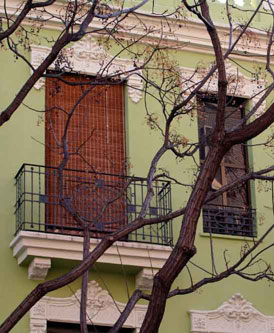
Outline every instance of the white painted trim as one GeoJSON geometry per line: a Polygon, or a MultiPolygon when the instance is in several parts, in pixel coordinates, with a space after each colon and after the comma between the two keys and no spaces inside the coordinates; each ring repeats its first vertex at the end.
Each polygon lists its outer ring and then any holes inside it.
{"type": "Polygon", "coordinates": [[[251,303],[247,301],[238,293],[232,296],[230,299],[215,310],[207,311],[190,310],[191,322],[191,333],[249,333],[253,332],[260,333],[274,333],[274,316],[267,316],[257,310],[251,303]]]}
{"type": "Polygon", "coordinates": [[[157,269],[145,268],[143,268],[136,276],[136,288],[137,288],[143,291],[151,291],[153,286],[153,279],[155,275],[158,271],[157,269]]]}
{"type": "MultiPolygon", "coordinates": [[[[127,79],[128,93],[129,96],[134,103],[139,102],[142,96],[143,83],[141,77],[141,70],[135,70],[133,63],[130,59],[124,59],[113,57],[106,52],[103,47],[97,44],[91,35],[87,35],[87,36],[71,47],[67,48],[62,51],[62,57],[66,57],[67,61],[75,72],[89,75],[114,76],[127,79]]],[[[31,64],[36,69],[44,60],[49,54],[51,49],[47,47],[31,45],[31,64]]],[[[33,86],[37,89],[43,88],[46,79],[42,78],[33,86]]],[[[55,68],[55,62],[48,68],[54,70],[55,68]]]]}
{"type": "MultiPolygon", "coordinates": [[[[18,264],[22,264],[26,259],[37,257],[55,259],[55,258],[82,261],[83,242],[83,238],[81,237],[48,233],[43,233],[27,231],[20,231],[15,237],[10,244],[13,251],[13,256],[17,259],[18,264]]],[[[171,248],[165,246],[148,244],[133,242],[124,242],[118,241],[104,253],[98,260],[99,263],[123,265],[150,269],[155,268],[156,270],[162,267],[171,252],[171,248]]],[[[100,241],[99,239],[91,239],[90,244],[90,250],[91,252],[100,241]]]]}
{"type": "MultiPolygon", "coordinates": [[[[148,15],[144,12],[138,11],[137,16],[133,15],[129,15],[127,19],[123,22],[127,29],[123,33],[123,38],[138,37],[143,36],[148,32],[143,29],[144,26],[152,28],[153,32],[141,41],[148,43],[161,38],[165,44],[171,47],[180,45],[184,50],[204,53],[213,54],[212,44],[205,27],[200,21],[190,18],[184,19],[171,16],[162,20],[155,16],[148,15]],[[140,18],[144,24],[140,24],[140,18]]],[[[239,59],[254,63],[254,61],[261,63],[265,63],[265,59],[261,56],[265,55],[267,44],[267,33],[250,28],[249,33],[257,37],[255,38],[242,39],[234,50],[234,54],[230,56],[234,59],[239,59]],[[245,57],[247,51],[251,56],[245,57]]],[[[228,46],[229,26],[222,24],[217,24],[216,26],[219,33],[224,51],[228,46]]],[[[9,0],[7,6],[7,13],[15,17],[18,13],[19,4],[23,2],[19,0],[9,0]]],[[[46,9],[56,14],[60,13],[64,2],[60,1],[55,4],[46,9]]],[[[46,23],[45,28],[49,29],[60,30],[60,25],[54,18],[46,23]]],[[[94,20],[90,26],[93,31],[102,27],[99,20],[94,20]]],[[[0,14],[4,15],[4,7],[0,3],[0,14]]],[[[33,25],[33,20],[30,20],[29,24],[33,25]]],[[[234,31],[234,39],[238,36],[234,31]]],[[[34,13],[31,17],[34,18],[34,13]]]]}
{"type": "MultiPolygon", "coordinates": [[[[247,77],[240,72],[238,68],[227,61],[226,64],[226,73],[228,82],[227,95],[245,98],[251,101],[252,105],[256,104],[264,93],[265,81],[263,80],[257,80],[255,81],[247,77]]],[[[208,72],[210,68],[201,68],[195,71],[194,69],[189,68],[181,67],[182,86],[182,90],[185,91],[185,96],[189,95],[196,86],[205,76],[208,72]]],[[[215,72],[205,85],[202,87],[201,92],[206,92],[215,94],[218,90],[218,79],[217,72],[215,72]]],[[[266,102],[265,100],[258,109],[255,114],[256,117],[260,115],[265,111],[266,102]]]]}
{"type": "Polygon", "coordinates": [[[44,280],[46,277],[51,266],[51,259],[48,258],[34,257],[28,268],[28,278],[32,280],[44,280]]]}
{"type": "MultiPolygon", "coordinates": [[[[80,314],[79,303],[81,296],[81,291],[79,288],[75,294],[70,297],[64,298],[60,298],[45,296],[30,309],[30,333],[47,333],[47,322],[79,323],[80,314]]],[[[87,306],[87,321],[91,320],[93,325],[109,326],[111,327],[119,317],[121,311],[125,308],[126,304],[115,301],[106,290],[104,290],[94,281],[90,281],[88,285],[87,306]]],[[[124,327],[133,328],[138,333],[142,324],[145,315],[147,310],[147,305],[139,305],[137,304],[131,313],[123,326],[124,327]]]]}

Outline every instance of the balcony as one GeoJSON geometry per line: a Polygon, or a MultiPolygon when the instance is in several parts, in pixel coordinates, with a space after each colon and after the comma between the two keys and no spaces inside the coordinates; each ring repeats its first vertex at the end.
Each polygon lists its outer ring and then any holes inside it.
{"type": "MultiPolygon", "coordinates": [[[[50,261],[45,262],[44,258],[51,259],[56,258],[61,259],[82,260],[82,229],[71,217],[64,208],[59,205],[59,197],[57,168],[27,164],[23,164],[16,176],[16,199],[15,206],[16,226],[15,237],[11,243],[14,255],[20,264],[33,262],[29,267],[29,277],[31,274],[30,267],[35,265],[34,258],[38,266],[51,266],[50,261]]],[[[102,237],[135,220],[141,210],[144,199],[147,192],[146,179],[137,177],[130,177],[67,169],[63,173],[63,194],[73,209],[86,221],[90,222],[91,249],[95,247],[102,237]]],[[[147,273],[147,269],[158,269],[162,266],[169,254],[173,243],[172,221],[156,225],[146,226],[131,233],[124,239],[114,244],[98,261],[107,264],[124,264],[132,267],[145,268],[147,273]]],[[[169,214],[171,210],[171,183],[163,180],[158,180],[153,183],[154,196],[146,217],[150,218],[169,214]]]]}
{"type": "Polygon", "coordinates": [[[203,209],[203,231],[207,233],[217,234],[224,235],[241,236],[246,237],[256,237],[256,210],[249,208],[227,206],[207,205],[203,209]]]}

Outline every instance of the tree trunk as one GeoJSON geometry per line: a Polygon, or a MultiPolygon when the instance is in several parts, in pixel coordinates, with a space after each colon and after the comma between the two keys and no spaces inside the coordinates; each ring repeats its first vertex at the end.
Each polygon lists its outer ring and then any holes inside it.
{"type": "Polygon", "coordinates": [[[221,161],[228,149],[222,146],[220,136],[218,139],[218,133],[215,133],[209,153],[201,170],[195,186],[191,194],[182,223],[179,237],[174,249],[164,265],[156,275],[154,278],[154,282],[151,297],[148,308],[140,333],[154,333],[158,332],[164,313],[168,294],[172,284],[178,275],[184,268],[193,255],[196,253],[194,243],[197,225],[201,210],[208,192],[208,188],[211,184],[217,171],[221,161]]]}

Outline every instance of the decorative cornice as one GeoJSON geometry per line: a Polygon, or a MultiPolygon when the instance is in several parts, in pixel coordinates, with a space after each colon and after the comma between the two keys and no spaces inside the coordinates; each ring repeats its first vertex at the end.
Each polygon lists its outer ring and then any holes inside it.
{"type": "Polygon", "coordinates": [[[202,311],[192,310],[190,311],[191,319],[191,333],[239,333],[247,333],[251,332],[262,333],[274,333],[274,316],[267,316],[257,310],[251,303],[246,300],[238,293],[232,296],[228,301],[223,303],[220,307],[212,311],[202,311]]]}
{"type": "MultiPolygon", "coordinates": [[[[62,67],[68,65],[77,73],[81,73],[90,75],[113,76],[119,77],[127,79],[128,92],[129,96],[134,103],[138,103],[142,97],[142,93],[143,83],[141,77],[141,70],[135,70],[133,63],[130,59],[124,59],[113,57],[106,52],[102,46],[98,45],[90,35],[87,36],[71,47],[63,50],[61,55],[66,59],[64,63],[58,64],[58,68],[66,70],[67,69],[62,67]]],[[[31,65],[36,69],[48,55],[51,49],[47,47],[31,45],[31,65]]],[[[41,89],[45,83],[45,79],[41,78],[34,86],[37,89],[41,89]]],[[[56,70],[56,62],[51,65],[49,69],[56,70]]]]}
{"type": "MultiPolygon", "coordinates": [[[[81,298],[81,290],[77,290],[75,294],[70,297],[64,298],[59,298],[44,296],[39,302],[34,305],[30,311],[30,333],[47,333],[47,322],[79,323],[80,313],[79,303],[81,298]]],[[[96,281],[91,281],[88,283],[87,304],[87,321],[92,320],[92,325],[105,326],[112,326],[120,316],[120,312],[124,310],[126,304],[115,301],[106,290],[103,290],[96,281]]],[[[137,304],[129,316],[123,327],[134,328],[138,333],[147,310],[147,306],[137,304]]]]}
{"type": "MultiPolygon", "coordinates": [[[[123,32],[123,38],[140,37],[146,35],[148,31],[144,31],[144,27],[150,27],[153,31],[146,37],[141,40],[143,42],[150,42],[156,39],[161,39],[165,45],[179,47],[185,50],[213,54],[212,44],[206,29],[202,23],[196,20],[190,18],[186,19],[171,16],[162,20],[156,16],[155,17],[139,11],[137,15],[129,15],[122,23],[127,27],[123,32]],[[140,19],[144,23],[140,25],[140,19]]],[[[250,27],[248,38],[242,39],[238,45],[234,50],[234,54],[230,56],[235,59],[239,59],[254,63],[254,61],[261,63],[265,63],[265,59],[261,56],[265,55],[267,44],[267,33],[262,31],[254,31],[250,27]],[[253,56],[246,57],[247,52],[253,56]]],[[[222,24],[217,24],[216,26],[220,34],[220,38],[222,42],[223,49],[226,50],[228,46],[229,26],[222,24]]],[[[7,13],[15,17],[18,13],[19,4],[19,0],[9,0],[7,6],[7,13]]],[[[58,1],[47,9],[53,14],[61,13],[64,2],[58,1]]],[[[51,17],[45,24],[45,28],[59,30],[61,27],[57,20],[51,17]]],[[[94,20],[89,28],[93,30],[102,28],[100,21],[94,20]]],[[[24,23],[33,25],[35,14],[30,14],[31,21],[24,23]]],[[[0,3],[0,14],[4,15],[5,11],[3,5],[0,3]]],[[[237,38],[237,33],[234,31],[234,37],[237,38]]]]}
{"type": "MultiPolygon", "coordinates": [[[[265,82],[264,80],[256,80],[249,78],[245,76],[233,65],[227,61],[226,64],[226,68],[228,84],[227,94],[233,96],[245,98],[251,101],[251,104],[254,105],[259,101],[264,92],[265,82]]],[[[182,89],[184,92],[185,96],[187,96],[205,76],[208,72],[210,68],[200,68],[197,70],[184,67],[180,68],[181,72],[182,82],[182,89]]],[[[216,71],[200,91],[205,92],[213,93],[217,93],[218,89],[218,78],[216,71]]],[[[257,110],[254,117],[257,117],[265,111],[266,101],[264,101],[257,110]]]]}
{"type": "MultiPolygon", "coordinates": [[[[88,35],[72,47],[64,50],[63,55],[67,58],[66,63],[69,63],[75,72],[83,73],[91,75],[115,75],[123,77],[127,77],[128,93],[133,102],[137,103],[141,99],[143,84],[140,75],[141,71],[135,71],[131,60],[127,59],[112,58],[101,46],[96,43],[92,37],[88,35]]],[[[249,99],[254,106],[263,94],[265,83],[263,80],[249,78],[242,74],[237,67],[227,61],[226,66],[228,83],[228,94],[249,99]]],[[[197,83],[201,81],[208,71],[208,68],[200,68],[196,70],[189,68],[181,67],[182,87],[186,95],[190,93],[197,83]]],[[[50,49],[46,47],[38,46],[31,46],[31,64],[36,69],[49,53],[50,49]]],[[[217,71],[205,86],[201,90],[216,93],[218,89],[218,82],[217,71]]],[[[258,109],[255,115],[258,116],[264,112],[266,103],[265,100],[258,109]]],[[[35,88],[40,89],[45,83],[43,78],[36,83],[35,88]]],[[[49,69],[56,69],[54,63],[49,69]]]]}

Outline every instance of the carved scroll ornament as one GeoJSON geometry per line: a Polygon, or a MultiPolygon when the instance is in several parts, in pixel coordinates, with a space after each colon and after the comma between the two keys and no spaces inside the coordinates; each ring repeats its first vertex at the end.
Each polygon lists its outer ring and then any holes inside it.
{"type": "MultiPolygon", "coordinates": [[[[233,65],[229,62],[226,62],[226,71],[228,84],[227,93],[228,95],[232,96],[245,98],[251,101],[252,107],[257,103],[264,93],[265,81],[261,79],[256,79],[249,78],[245,76],[239,71],[237,67],[233,65]]],[[[185,97],[187,97],[197,85],[205,76],[208,72],[210,68],[199,68],[195,71],[189,68],[181,68],[182,87],[185,97]]],[[[201,89],[200,91],[209,93],[216,94],[218,90],[218,75],[216,71],[212,76],[201,89]]],[[[255,113],[255,117],[259,116],[265,111],[266,101],[264,100],[255,113]]]]}
{"type": "MultiPolygon", "coordinates": [[[[60,56],[63,60],[58,59],[48,68],[53,70],[58,69],[63,69],[65,72],[68,67],[74,71],[74,72],[91,75],[95,75],[99,74],[103,76],[113,75],[118,77],[120,76],[127,79],[128,92],[129,96],[134,103],[138,103],[142,97],[142,93],[143,83],[140,75],[142,70],[135,70],[133,62],[129,59],[114,58],[106,52],[103,47],[97,44],[91,36],[87,35],[87,36],[69,48],[63,50],[60,56]]],[[[31,45],[31,65],[36,69],[48,55],[51,49],[47,47],[31,45]]],[[[37,81],[34,87],[39,90],[43,87],[46,79],[42,78],[37,81]]]]}
{"type": "Polygon", "coordinates": [[[257,310],[251,303],[246,300],[238,293],[232,296],[228,301],[223,303],[220,307],[215,310],[209,311],[202,311],[192,310],[190,311],[191,321],[191,333],[252,333],[250,332],[259,333],[274,333],[274,316],[267,316],[257,310]]]}
{"type": "MultiPolygon", "coordinates": [[[[30,311],[30,333],[47,333],[47,322],[79,323],[80,313],[80,308],[81,290],[77,290],[75,294],[70,297],[64,298],[59,298],[44,296],[39,302],[34,305],[30,311]]],[[[93,325],[104,326],[113,326],[113,325],[119,317],[126,305],[122,303],[115,301],[106,290],[104,290],[94,281],[90,281],[88,285],[87,308],[87,323],[90,319],[93,325]]],[[[142,324],[147,309],[147,305],[139,305],[137,304],[129,316],[123,327],[134,328],[138,333],[142,324]]]]}

